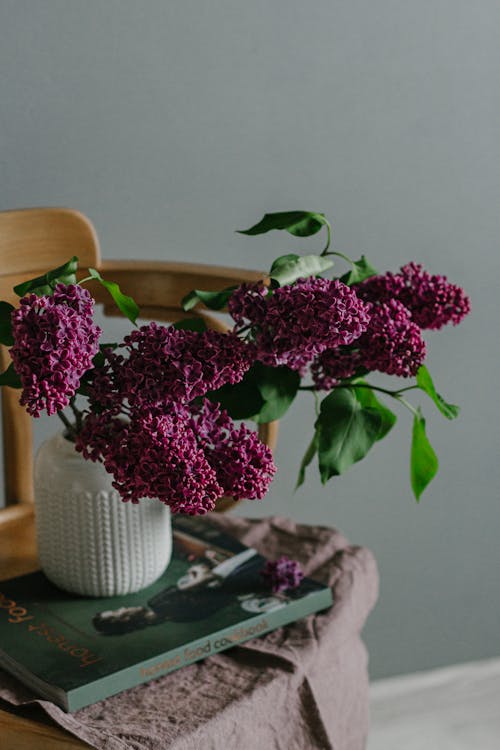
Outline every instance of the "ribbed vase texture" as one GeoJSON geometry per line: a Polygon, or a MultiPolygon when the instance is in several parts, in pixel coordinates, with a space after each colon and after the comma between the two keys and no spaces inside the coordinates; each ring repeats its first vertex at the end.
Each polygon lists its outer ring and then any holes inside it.
{"type": "Polygon", "coordinates": [[[167,506],[154,499],[145,498],[138,504],[124,503],[112,485],[112,477],[101,464],[85,460],[75,449],[74,444],[57,434],[45,442],[39,449],[35,462],[35,512],[40,564],[47,577],[60,588],[70,592],[88,596],[105,597],[135,592],[153,583],[163,572],[170,561],[172,549],[172,538],[170,512],[167,506]]]}

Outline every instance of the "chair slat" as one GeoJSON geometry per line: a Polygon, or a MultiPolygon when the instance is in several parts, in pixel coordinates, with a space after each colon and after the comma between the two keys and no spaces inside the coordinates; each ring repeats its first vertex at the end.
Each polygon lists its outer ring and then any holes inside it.
{"type": "Polygon", "coordinates": [[[62,264],[74,255],[78,256],[81,264],[85,266],[99,266],[100,258],[99,242],[94,227],[87,217],[77,211],[65,208],[35,208],[0,212],[0,276],[18,273],[29,279],[31,275],[62,264]]]}

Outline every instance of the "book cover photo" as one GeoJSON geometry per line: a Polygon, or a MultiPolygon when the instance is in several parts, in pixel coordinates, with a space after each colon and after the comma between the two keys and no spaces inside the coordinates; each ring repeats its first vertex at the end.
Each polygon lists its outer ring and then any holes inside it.
{"type": "Polygon", "coordinates": [[[274,595],[260,573],[267,561],[253,549],[248,548],[204,519],[177,516],[173,524],[173,556],[167,570],[154,584],[136,593],[110,598],[86,598],[66,593],[53,585],[39,572],[0,582],[0,665],[41,695],[72,711],[133,686],[142,683],[330,606],[333,599],[330,588],[307,578],[303,579],[298,588],[274,595]]]}

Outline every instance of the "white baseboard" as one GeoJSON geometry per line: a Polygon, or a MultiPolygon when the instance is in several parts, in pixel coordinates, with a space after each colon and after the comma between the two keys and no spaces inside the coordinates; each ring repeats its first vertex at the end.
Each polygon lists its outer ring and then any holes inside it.
{"type": "Polygon", "coordinates": [[[371,704],[372,724],[367,750],[500,750],[500,659],[468,663],[440,669],[376,681],[371,686],[371,704]]]}

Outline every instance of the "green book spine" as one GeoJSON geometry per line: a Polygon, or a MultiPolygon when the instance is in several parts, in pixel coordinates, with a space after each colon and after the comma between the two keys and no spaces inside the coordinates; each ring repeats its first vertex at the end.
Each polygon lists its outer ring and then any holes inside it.
{"type": "Polygon", "coordinates": [[[239,624],[228,627],[192,642],[158,655],[141,663],[124,669],[67,692],[62,707],[71,712],[135,686],[169,673],[179,668],[203,659],[209,656],[259,636],[318,611],[329,607],[332,603],[332,594],[330,588],[323,588],[295,601],[280,609],[246,619],[239,624]]]}

